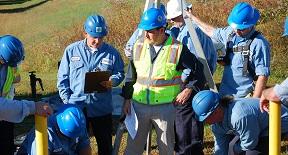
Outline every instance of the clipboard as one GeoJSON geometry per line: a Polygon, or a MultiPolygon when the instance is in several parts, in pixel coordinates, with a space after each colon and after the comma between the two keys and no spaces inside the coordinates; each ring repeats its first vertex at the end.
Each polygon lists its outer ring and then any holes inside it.
{"type": "Polygon", "coordinates": [[[102,93],[108,91],[108,89],[107,89],[100,84],[100,82],[104,81],[108,81],[111,75],[109,71],[100,71],[98,72],[87,72],[85,75],[84,94],[85,93],[93,93],[97,92],[98,93],[102,93]]]}

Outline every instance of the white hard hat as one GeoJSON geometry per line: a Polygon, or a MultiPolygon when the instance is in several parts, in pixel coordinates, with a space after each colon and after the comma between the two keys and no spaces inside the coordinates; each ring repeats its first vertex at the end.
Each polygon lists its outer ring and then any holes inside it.
{"type": "Polygon", "coordinates": [[[168,0],[167,7],[167,19],[172,19],[177,17],[181,15],[182,15],[181,1],[177,0],[170,0],[169,2],[168,0]]]}
{"type": "Polygon", "coordinates": [[[187,3],[187,7],[188,9],[192,9],[192,3],[187,3]]]}

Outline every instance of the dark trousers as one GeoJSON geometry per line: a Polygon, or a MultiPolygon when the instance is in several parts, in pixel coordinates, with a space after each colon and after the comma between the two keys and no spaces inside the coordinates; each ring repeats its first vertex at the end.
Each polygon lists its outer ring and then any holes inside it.
{"type": "Polygon", "coordinates": [[[98,148],[98,155],[111,155],[112,151],[112,114],[110,114],[106,115],[97,117],[89,118],[88,119],[87,123],[90,122],[92,126],[93,133],[96,139],[97,144],[98,148]]]}
{"type": "MultiPolygon", "coordinates": [[[[265,137],[260,137],[257,145],[253,150],[244,151],[238,155],[268,155],[269,151],[269,137],[267,136],[265,137]]],[[[229,155],[235,155],[233,149],[234,145],[240,142],[239,136],[235,136],[231,141],[229,144],[229,155]]]]}
{"type": "Polygon", "coordinates": [[[176,108],[175,129],[175,149],[176,155],[204,155],[203,150],[203,144],[204,128],[203,123],[196,121],[195,117],[194,112],[191,105],[191,100],[188,100],[186,104],[184,105],[177,105],[176,108]]]}
{"type": "Polygon", "coordinates": [[[0,154],[7,155],[13,155],[15,150],[14,141],[14,124],[6,121],[0,121],[0,152],[1,152],[0,154]]]}

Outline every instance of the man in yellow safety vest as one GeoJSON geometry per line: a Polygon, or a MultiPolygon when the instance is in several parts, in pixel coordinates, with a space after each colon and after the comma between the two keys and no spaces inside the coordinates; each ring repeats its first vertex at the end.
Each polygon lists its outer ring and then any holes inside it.
{"type": "Polygon", "coordinates": [[[134,45],[132,57],[131,66],[128,70],[123,88],[123,95],[125,99],[123,111],[127,115],[129,115],[133,106],[138,120],[138,127],[136,136],[132,138],[130,134],[128,138],[125,154],[139,155],[143,153],[143,149],[149,131],[153,125],[156,131],[160,155],[174,155],[174,131],[175,109],[174,104],[184,104],[190,101],[191,103],[191,96],[198,91],[197,90],[202,89],[206,83],[203,72],[203,67],[194,55],[189,51],[187,47],[171,36],[165,33],[166,25],[166,18],[164,14],[160,9],[150,8],[143,15],[139,25],[139,28],[144,30],[144,37],[139,38],[134,45]],[[185,82],[181,78],[181,74],[184,69],[191,69],[191,72],[185,82]]]}

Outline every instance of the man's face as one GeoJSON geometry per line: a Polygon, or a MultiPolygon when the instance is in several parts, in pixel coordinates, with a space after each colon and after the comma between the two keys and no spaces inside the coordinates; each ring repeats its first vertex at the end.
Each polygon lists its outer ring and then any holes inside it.
{"type": "Polygon", "coordinates": [[[238,37],[239,36],[242,37],[247,35],[252,29],[251,27],[249,28],[247,28],[242,30],[238,29],[234,29],[234,31],[238,37]]]}
{"type": "Polygon", "coordinates": [[[165,33],[165,29],[163,28],[156,28],[158,29],[149,30],[145,31],[145,38],[148,40],[149,44],[156,45],[157,45],[161,44],[163,39],[162,40],[163,35],[161,34],[165,33]]]}
{"type": "Polygon", "coordinates": [[[183,26],[184,24],[183,16],[181,14],[180,16],[170,19],[170,21],[174,26],[179,28],[183,26]]]}
{"type": "Polygon", "coordinates": [[[85,36],[87,40],[87,45],[92,48],[96,48],[100,47],[103,42],[103,37],[101,38],[95,38],[91,36],[87,33],[86,32],[85,36]]]}
{"type": "Polygon", "coordinates": [[[210,125],[213,124],[214,124],[221,121],[221,113],[219,108],[216,108],[218,109],[214,109],[216,110],[205,119],[205,122],[210,125]]]}

